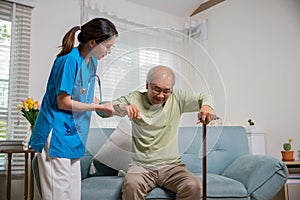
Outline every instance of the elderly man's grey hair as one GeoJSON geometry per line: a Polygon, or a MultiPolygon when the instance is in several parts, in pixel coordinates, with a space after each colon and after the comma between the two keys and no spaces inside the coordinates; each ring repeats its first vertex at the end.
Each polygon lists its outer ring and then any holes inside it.
{"type": "Polygon", "coordinates": [[[148,83],[152,83],[153,81],[153,77],[154,79],[155,75],[159,74],[161,76],[167,77],[171,75],[171,77],[173,81],[173,86],[175,83],[175,75],[172,69],[168,67],[160,65],[158,66],[156,66],[150,69],[147,75],[147,81],[148,83]]]}

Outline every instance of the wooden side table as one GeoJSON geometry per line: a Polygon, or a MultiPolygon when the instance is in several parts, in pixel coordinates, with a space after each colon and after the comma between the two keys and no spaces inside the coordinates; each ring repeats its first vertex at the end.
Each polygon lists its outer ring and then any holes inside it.
{"type": "Polygon", "coordinates": [[[8,149],[6,150],[0,150],[0,153],[3,153],[8,155],[7,160],[7,192],[6,194],[7,198],[5,199],[10,200],[11,196],[11,166],[12,154],[17,153],[24,153],[25,155],[24,177],[24,200],[27,200],[28,198],[28,177],[30,171],[30,183],[29,187],[30,191],[29,199],[32,200],[33,200],[34,192],[34,179],[32,169],[28,170],[28,159],[30,155],[30,160],[32,164],[32,161],[36,152],[34,150],[30,149],[26,150],[14,149],[8,149]]]}
{"type": "Polygon", "coordinates": [[[299,168],[300,170],[300,160],[296,160],[294,161],[285,161],[284,163],[287,165],[288,169],[295,168],[299,168]]]}
{"type": "Polygon", "coordinates": [[[289,178],[286,184],[285,185],[285,200],[289,200],[290,199],[289,194],[288,188],[288,184],[296,181],[296,184],[299,184],[300,182],[300,161],[285,161],[285,163],[288,169],[289,173],[289,178]]]}

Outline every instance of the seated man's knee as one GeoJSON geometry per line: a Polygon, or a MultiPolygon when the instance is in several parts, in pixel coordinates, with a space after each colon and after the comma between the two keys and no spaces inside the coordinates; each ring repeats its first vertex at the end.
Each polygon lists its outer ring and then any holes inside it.
{"type": "Polygon", "coordinates": [[[199,182],[198,178],[194,177],[194,178],[184,181],[181,186],[182,186],[180,190],[178,192],[178,197],[184,197],[188,195],[189,196],[191,195],[197,199],[199,199],[202,193],[202,189],[200,181],[199,182]]]}
{"type": "Polygon", "coordinates": [[[200,181],[199,182],[198,178],[195,177],[195,178],[188,182],[186,188],[187,186],[187,190],[191,192],[191,194],[195,194],[193,195],[198,196],[200,197],[202,192],[202,189],[200,181]]]}
{"type": "Polygon", "coordinates": [[[190,187],[188,188],[192,191],[201,191],[201,185],[200,181],[196,178],[194,179],[192,179],[192,180],[188,182],[187,187],[190,187]]]}
{"type": "Polygon", "coordinates": [[[143,187],[143,182],[141,180],[140,176],[137,174],[127,174],[123,182],[122,186],[122,190],[125,191],[127,190],[132,192],[134,190],[140,190],[144,188],[145,189],[144,185],[143,187]]]}

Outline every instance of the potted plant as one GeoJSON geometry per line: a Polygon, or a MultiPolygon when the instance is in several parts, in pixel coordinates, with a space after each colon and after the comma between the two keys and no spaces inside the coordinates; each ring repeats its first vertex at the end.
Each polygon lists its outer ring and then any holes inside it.
{"type": "Polygon", "coordinates": [[[251,133],[255,132],[255,126],[254,122],[250,119],[248,119],[249,129],[250,134],[251,133]]]}
{"type": "Polygon", "coordinates": [[[29,122],[30,126],[27,132],[26,138],[23,141],[23,149],[26,150],[29,148],[29,141],[31,136],[31,132],[34,126],[40,107],[40,106],[39,102],[31,98],[27,98],[26,100],[22,100],[22,103],[16,105],[19,113],[29,122]]]}
{"type": "Polygon", "coordinates": [[[292,146],[291,144],[293,140],[291,139],[292,138],[288,139],[288,142],[283,144],[283,149],[285,150],[281,151],[282,157],[282,161],[292,161],[296,160],[294,158],[294,151],[292,150],[292,146]]]}

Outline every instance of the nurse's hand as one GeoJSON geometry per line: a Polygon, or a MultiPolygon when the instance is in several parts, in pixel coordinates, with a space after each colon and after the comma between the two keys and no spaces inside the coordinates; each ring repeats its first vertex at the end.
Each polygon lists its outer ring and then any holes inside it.
{"type": "Polygon", "coordinates": [[[112,116],[115,112],[113,105],[110,103],[106,103],[102,104],[95,104],[95,111],[100,113],[104,113],[108,116],[112,116]]]}
{"type": "Polygon", "coordinates": [[[100,104],[100,99],[98,99],[98,98],[94,96],[94,102],[92,103],[96,104],[100,104]]]}

